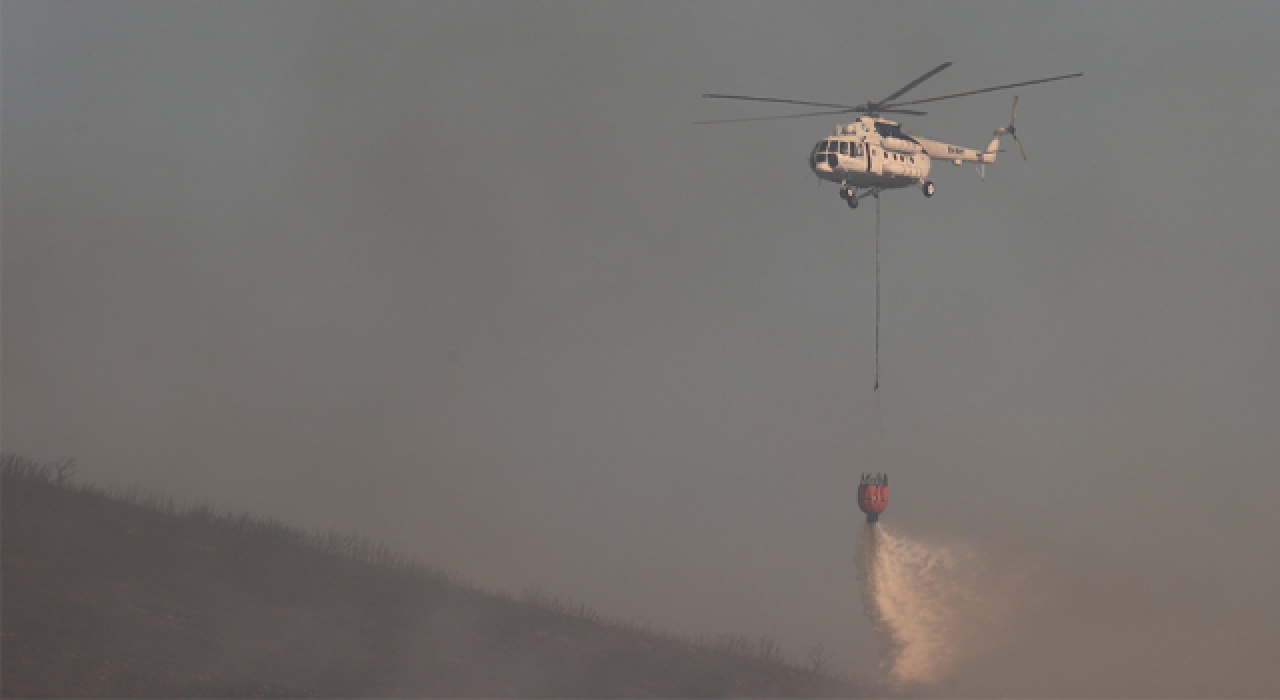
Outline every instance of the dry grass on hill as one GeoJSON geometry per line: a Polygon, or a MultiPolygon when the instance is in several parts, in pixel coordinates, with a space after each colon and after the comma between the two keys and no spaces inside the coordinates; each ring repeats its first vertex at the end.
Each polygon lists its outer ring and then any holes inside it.
{"type": "Polygon", "coordinates": [[[878,690],[787,661],[769,639],[754,641],[732,635],[698,643],[609,621],[588,608],[539,591],[526,591],[523,600],[485,592],[399,556],[388,548],[355,536],[305,532],[268,519],[233,515],[202,506],[185,507],[137,492],[114,493],[72,482],[73,462],[42,465],[11,454],[3,458],[3,695],[8,696],[753,696],[863,696],[878,690]]]}

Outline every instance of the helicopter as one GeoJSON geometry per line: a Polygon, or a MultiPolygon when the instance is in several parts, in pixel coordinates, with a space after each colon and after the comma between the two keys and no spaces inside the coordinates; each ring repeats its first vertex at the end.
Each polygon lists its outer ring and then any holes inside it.
{"type": "Polygon", "coordinates": [[[919,187],[926,198],[936,193],[936,185],[928,178],[933,161],[975,164],[984,180],[986,164],[994,163],[1004,135],[1012,137],[1025,161],[1026,155],[1015,128],[1018,98],[1015,94],[1009,125],[994,130],[992,138],[984,149],[966,148],[904,132],[900,123],[884,118],[884,113],[923,116],[928,113],[906,107],[984,93],[1080,77],[1082,72],[915,100],[899,101],[900,97],[953,64],[946,61],[883,99],[855,105],[712,93],[701,95],[708,99],[763,102],[827,108],[823,111],[775,116],[735,118],[699,121],[694,124],[720,124],[736,122],[762,121],[860,113],[864,115],[851,122],[837,125],[834,134],[816,143],[808,157],[809,167],[817,177],[840,185],[839,196],[852,208],[857,208],[859,199],[871,196],[878,198],[882,190],[919,187]]]}

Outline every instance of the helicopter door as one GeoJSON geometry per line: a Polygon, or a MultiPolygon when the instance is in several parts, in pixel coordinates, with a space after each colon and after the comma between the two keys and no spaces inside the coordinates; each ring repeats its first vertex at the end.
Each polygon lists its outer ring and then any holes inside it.
{"type": "Polygon", "coordinates": [[[882,173],[882,161],[884,156],[883,151],[868,144],[866,148],[867,154],[867,162],[868,174],[878,175],[882,173]]]}

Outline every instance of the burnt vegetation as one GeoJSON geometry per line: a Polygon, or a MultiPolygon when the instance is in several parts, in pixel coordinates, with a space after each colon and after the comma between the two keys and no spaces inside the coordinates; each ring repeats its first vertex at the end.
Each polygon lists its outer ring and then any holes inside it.
{"type": "Polygon", "coordinates": [[[801,661],[788,657],[772,639],[731,635],[691,639],[610,618],[584,604],[531,587],[518,596],[483,590],[452,575],[411,560],[386,545],[354,534],[302,530],[274,520],[156,496],[136,489],[105,488],[75,481],[75,461],[41,463],[15,455],[3,455],[3,645],[2,690],[4,696],[751,696],[863,696],[883,693],[882,689],[830,674],[820,646],[801,661]]]}

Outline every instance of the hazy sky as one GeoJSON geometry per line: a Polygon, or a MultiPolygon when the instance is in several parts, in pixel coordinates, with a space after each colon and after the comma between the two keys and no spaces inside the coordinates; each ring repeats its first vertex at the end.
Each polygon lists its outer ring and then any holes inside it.
{"type": "MultiPolygon", "coordinates": [[[[1274,169],[1280,150],[1280,5],[1160,2],[1139,3],[621,4],[5,3],[2,8],[3,449],[42,459],[76,456],[85,481],[128,484],[274,516],[300,525],[357,530],[490,588],[544,587],[621,616],[681,632],[771,634],[798,656],[820,641],[841,669],[872,673],[876,646],[856,591],[853,549],[861,518],[853,500],[860,471],[889,471],[893,498],[884,523],[920,538],[949,538],[1053,572],[1045,589],[1074,623],[1025,630],[1021,687],[959,673],[949,689],[1035,692],[1076,673],[1100,678],[1099,692],[1280,694],[1280,462],[1280,215],[1274,169]],[[944,60],[955,64],[910,94],[917,98],[1083,70],[1084,78],[1021,89],[1017,128],[1031,160],[1004,153],[982,182],[971,166],[934,165],[937,196],[892,192],[883,199],[880,441],[874,377],[874,208],[851,211],[807,170],[806,155],[834,118],[695,127],[697,119],[786,113],[786,109],[700,100],[703,91],[856,102],[883,97],[944,60]]],[[[906,130],[978,148],[1008,119],[1012,91],[937,103],[906,130]]]]}

